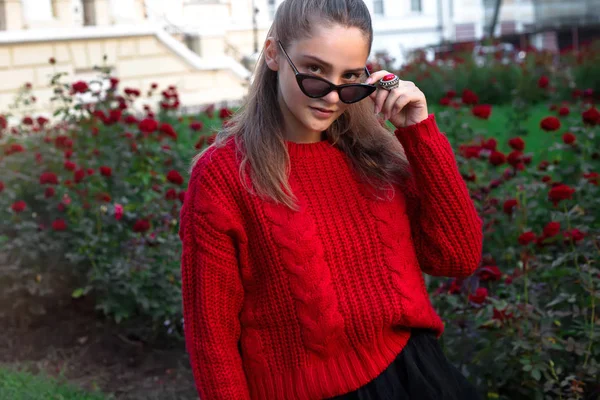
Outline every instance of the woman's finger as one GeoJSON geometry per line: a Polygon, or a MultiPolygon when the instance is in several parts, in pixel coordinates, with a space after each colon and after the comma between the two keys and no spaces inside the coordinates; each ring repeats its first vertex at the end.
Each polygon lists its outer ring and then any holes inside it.
{"type": "Polygon", "coordinates": [[[376,92],[375,105],[374,111],[376,115],[377,114],[380,113],[383,107],[385,100],[387,97],[389,93],[388,91],[384,89],[378,88],[376,92]]]}
{"type": "Polygon", "coordinates": [[[389,119],[393,112],[393,108],[396,103],[401,96],[406,96],[402,88],[397,88],[390,91],[388,95],[382,108],[382,112],[384,115],[385,121],[389,119]]]}
{"type": "Polygon", "coordinates": [[[410,96],[406,94],[402,94],[404,95],[399,96],[394,105],[392,109],[392,114],[390,115],[395,115],[399,114],[404,107],[405,107],[412,101],[410,96]]]}

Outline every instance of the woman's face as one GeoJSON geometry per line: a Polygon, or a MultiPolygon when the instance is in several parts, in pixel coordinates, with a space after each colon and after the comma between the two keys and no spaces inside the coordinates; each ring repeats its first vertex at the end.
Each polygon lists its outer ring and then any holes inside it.
{"type": "MultiPolygon", "coordinates": [[[[305,73],[321,77],[337,85],[349,83],[362,83],[366,78],[364,71],[368,56],[368,42],[363,32],[357,28],[334,25],[330,27],[315,27],[310,38],[297,40],[285,46],[285,50],[300,73],[305,73]]],[[[269,37],[266,44],[266,62],[271,69],[278,71],[279,87],[278,99],[285,123],[285,138],[297,142],[314,142],[320,140],[321,132],[326,130],[350,105],[340,101],[338,93],[333,91],[321,98],[310,98],[302,92],[295,78],[295,74],[285,55],[281,52],[276,41],[269,37]]]]}

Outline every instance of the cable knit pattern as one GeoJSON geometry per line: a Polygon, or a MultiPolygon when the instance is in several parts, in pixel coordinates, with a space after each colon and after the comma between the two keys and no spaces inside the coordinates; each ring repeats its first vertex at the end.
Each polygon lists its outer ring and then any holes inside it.
{"type": "Polygon", "coordinates": [[[477,268],[481,259],[482,225],[460,174],[450,145],[431,115],[423,122],[394,132],[406,152],[412,171],[411,179],[397,189],[392,200],[373,197],[374,189],[360,180],[343,153],[327,141],[312,143],[285,142],[291,164],[290,185],[298,200],[299,211],[294,211],[246,192],[239,180],[235,143],[232,139],[222,148],[210,147],[196,165],[190,178],[186,199],[181,211],[180,234],[183,245],[181,264],[186,345],[200,397],[204,400],[280,400],[318,400],[353,391],[375,378],[392,362],[408,341],[411,327],[432,328],[440,337],[445,327],[432,306],[424,283],[423,272],[434,275],[467,276],[477,268]]]}
{"type": "Polygon", "coordinates": [[[278,246],[282,263],[288,271],[290,289],[296,303],[297,314],[302,328],[304,345],[310,350],[322,357],[326,356],[328,352],[336,352],[341,343],[339,336],[344,332],[344,320],[337,308],[337,299],[331,285],[331,279],[328,267],[323,259],[323,248],[320,241],[316,240],[316,225],[305,211],[295,212],[284,206],[269,203],[264,206],[265,213],[272,225],[273,236],[278,246]]]}

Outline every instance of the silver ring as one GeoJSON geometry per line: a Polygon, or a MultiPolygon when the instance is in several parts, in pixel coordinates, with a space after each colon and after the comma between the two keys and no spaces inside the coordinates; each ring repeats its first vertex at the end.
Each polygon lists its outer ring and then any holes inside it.
{"type": "Polygon", "coordinates": [[[399,87],[399,83],[400,81],[399,77],[394,74],[388,74],[388,75],[378,81],[378,86],[386,90],[390,91],[394,89],[399,87]],[[390,75],[394,75],[393,79],[389,79],[388,77],[390,75]],[[387,78],[388,78],[388,80],[383,80],[387,78]]]}

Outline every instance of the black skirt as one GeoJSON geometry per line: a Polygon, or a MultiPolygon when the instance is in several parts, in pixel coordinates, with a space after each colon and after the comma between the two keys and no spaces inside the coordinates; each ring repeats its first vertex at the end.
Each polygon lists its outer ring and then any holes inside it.
{"type": "Polygon", "coordinates": [[[428,400],[481,400],[476,388],[448,361],[443,352],[434,333],[428,330],[418,329],[413,329],[408,343],[384,372],[368,383],[355,391],[332,398],[330,400],[399,400],[403,399],[428,400]]]}

